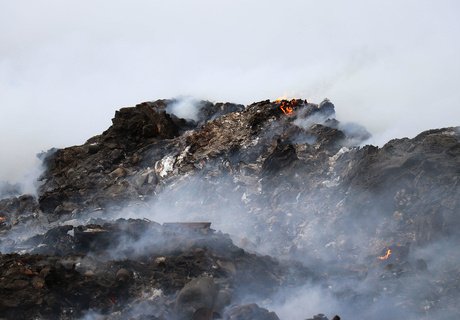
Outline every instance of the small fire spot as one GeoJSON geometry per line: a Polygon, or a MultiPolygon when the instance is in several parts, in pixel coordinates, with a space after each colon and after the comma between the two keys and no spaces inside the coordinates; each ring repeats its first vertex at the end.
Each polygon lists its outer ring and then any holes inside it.
{"type": "Polygon", "coordinates": [[[392,254],[392,250],[388,248],[386,251],[386,254],[382,256],[379,256],[378,259],[381,260],[387,260],[391,255],[392,254]]]}
{"type": "Polygon", "coordinates": [[[294,107],[296,107],[298,103],[296,99],[289,100],[283,99],[279,99],[275,100],[276,103],[280,103],[280,108],[284,114],[289,116],[293,114],[294,110],[294,107]]]}

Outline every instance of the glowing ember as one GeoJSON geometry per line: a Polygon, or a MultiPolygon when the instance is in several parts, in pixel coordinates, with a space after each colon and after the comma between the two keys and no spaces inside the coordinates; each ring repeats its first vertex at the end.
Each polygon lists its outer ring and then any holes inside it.
{"type": "Polygon", "coordinates": [[[378,259],[381,260],[387,260],[390,256],[392,252],[392,250],[391,249],[387,249],[386,254],[382,256],[379,256],[378,259]]]}
{"type": "Polygon", "coordinates": [[[280,106],[280,107],[284,114],[288,115],[292,114],[293,110],[293,108],[289,106],[282,106],[284,105],[280,106]]]}
{"type": "Polygon", "coordinates": [[[277,103],[280,103],[280,108],[283,112],[286,115],[290,115],[293,113],[294,109],[294,108],[297,104],[297,100],[293,99],[289,101],[285,99],[278,99],[274,101],[277,103]]]}

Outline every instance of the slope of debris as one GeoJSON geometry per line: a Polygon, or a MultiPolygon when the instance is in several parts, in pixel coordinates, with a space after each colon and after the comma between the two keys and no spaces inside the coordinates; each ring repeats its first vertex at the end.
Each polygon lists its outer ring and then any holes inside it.
{"type": "Polygon", "coordinates": [[[14,246],[22,249],[20,255],[16,253],[0,255],[1,272],[0,281],[0,316],[10,318],[54,318],[57,314],[61,318],[83,317],[83,311],[92,310],[116,319],[147,316],[157,319],[190,319],[198,309],[204,308],[216,316],[222,315],[225,307],[236,302],[231,297],[248,290],[263,292],[268,297],[281,286],[292,285],[294,277],[311,278],[311,273],[300,265],[295,268],[290,267],[290,275],[283,264],[267,256],[263,257],[248,253],[234,245],[229,237],[210,229],[210,223],[171,223],[162,225],[144,220],[118,220],[113,222],[95,221],[85,226],[64,225],[50,230],[44,234],[35,236],[14,246]]]}
{"type": "Polygon", "coordinates": [[[346,307],[337,309],[342,313],[369,315],[384,301],[395,308],[387,317],[403,316],[416,319],[434,319],[455,313],[455,302],[460,296],[459,254],[450,254],[447,259],[436,248],[451,250],[460,244],[459,229],[460,131],[458,127],[425,131],[414,138],[394,139],[380,148],[362,144],[371,135],[361,126],[340,123],[335,117],[334,105],[328,99],[317,105],[298,99],[258,102],[245,107],[238,104],[201,102],[197,104],[198,116],[194,120],[177,118],[168,108],[175,100],[160,100],[118,110],[109,129],[80,146],[51,150],[42,156],[46,169],[41,178],[37,199],[26,195],[0,200],[0,242],[2,273],[0,280],[2,290],[0,316],[10,317],[20,311],[23,316],[68,319],[80,318],[85,314],[108,315],[112,318],[191,319],[278,319],[276,315],[253,302],[270,307],[277,291],[315,282],[346,307]],[[201,227],[191,232],[188,228],[196,221],[207,221],[230,236],[201,227]],[[191,222],[186,224],[161,225],[142,218],[164,222],[191,222]]]}

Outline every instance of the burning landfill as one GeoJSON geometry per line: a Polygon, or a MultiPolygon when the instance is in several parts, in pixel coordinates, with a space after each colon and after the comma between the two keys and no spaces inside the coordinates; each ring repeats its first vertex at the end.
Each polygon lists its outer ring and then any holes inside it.
{"type": "Polygon", "coordinates": [[[51,150],[40,155],[44,169],[38,183],[36,196],[5,192],[0,203],[0,318],[13,319],[304,319],[457,319],[460,296],[460,187],[460,131],[458,127],[425,131],[414,138],[393,139],[381,148],[364,144],[370,136],[366,130],[354,130],[335,119],[335,107],[328,99],[316,105],[303,100],[263,101],[246,106],[229,103],[192,102],[198,116],[194,119],[181,119],[169,109],[177,100],[147,102],[117,111],[109,129],[80,146],[51,150]]]}

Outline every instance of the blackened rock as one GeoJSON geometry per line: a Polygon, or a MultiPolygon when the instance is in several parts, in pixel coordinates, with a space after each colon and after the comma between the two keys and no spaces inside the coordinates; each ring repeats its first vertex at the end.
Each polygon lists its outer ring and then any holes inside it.
{"type": "Polygon", "coordinates": [[[191,319],[194,313],[199,309],[212,310],[214,306],[215,298],[218,292],[218,288],[211,277],[199,277],[192,280],[184,286],[184,287],[179,293],[176,300],[175,307],[176,311],[181,319],[191,319]]]}
{"type": "Polygon", "coordinates": [[[335,114],[335,107],[333,103],[328,99],[324,99],[318,106],[318,112],[319,112],[326,117],[333,117],[335,114]]]}
{"type": "Polygon", "coordinates": [[[279,317],[273,312],[271,312],[266,309],[260,307],[256,304],[249,304],[247,305],[237,306],[230,309],[226,314],[224,318],[226,320],[279,320],[279,317]]]}
{"type": "Polygon", "coordinates": [[[0,200],[0,212],[4,213],[13,214],[16,216],[22,215],[22,214],[38,212],[38,204],[36,200],[33,196],[29,195],[20,195],[22,196],[7,198],[0,200]]]}
{"type": "Polygon", "coordinates": [[[192,320],[209,320],[213,319],[213,317],[214,313],[212,309],[208,308],[198,308],[194,313],[192,317],[192,320]]]}
{"type": "Polygon", "coordinates": [[[308,130],[316,139],[316,144],[321,147],[334,152],[338,151],[341,147],[341,143],[345,140],[346,136],[341,130],[324,125],[319,124],[315,124],[308,130]]]}
{"type": "Polygon", "coordinates": [[[55,209],[64,201],[68,199],[66,198],[64,194],[56,193],[49,193],[51,194],[46,194],[40,197],[39,199],[40,209],[44,212],[50,213],[54,213],[55,209]]]}
{"type": "Polygon", "coordinates": [[[231,103],[219,103],[213,104],[207,101],[201,101],[199,107],[198,122],[203,123],[208,121],[213,120],[219,117],[232,112],[239,112],[244,110],[244,105],[237,104],[231,103]]]}
{"type": "Polygon", "coordinates": [[[134,107],[123,108],[116,112],[115,116],[112,120],[113,125],[105,134],[110,137],[116,137],[122,140],[131,140],[138,141],[143,138],[151,138],[155,137],[165,139],[172,138],[178,135],[178,128],[169,114],[165,111],[160,109],[156,104],[148,103],[142,103],[134,107]]]}
{"type": "Polygon", "coordinates": [[[274,175],[282,169],[290,169],[293,164],[298,160],[296,153],[296,149],[290,144],[283,144],[279,142],[276,147],[274,151],[270,154],[264,162],[262,166],[262,175],[266,176],[269,175],[274,175]]]}
{"type": "Polygon", "coordinates": [[[74,251],[74,243],[73,238],[67,233],[74,228],[68,225],[64,225],[49,230],[43,235],[38,235],[30,238],[23,244],[36,247],[30,252],[37,254],[64,255],[69,254],[74,251]]]}
{"type": "Polygon", "coordinates": [[[118,270],[116,274],[116,279],[118,282],[123,284],[131,281],[133,277],[133,273],[128,270],[124,268],[122,268],[118,270]]]}
{"type": "MultiPolygon", "coordinates": [[[[299,115],[300,119],[305,119],[309,118],[312,124],[317,123],[321,124],[335,119],[335,107],[328,99],[324,99],[319,105],[311,103],[306,102],[299,104],[303,107],[299,109],[299,115]]],[[[299,105],[298,101],[296,105],[299,105]]]]}

